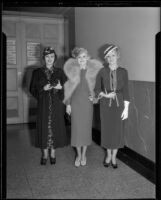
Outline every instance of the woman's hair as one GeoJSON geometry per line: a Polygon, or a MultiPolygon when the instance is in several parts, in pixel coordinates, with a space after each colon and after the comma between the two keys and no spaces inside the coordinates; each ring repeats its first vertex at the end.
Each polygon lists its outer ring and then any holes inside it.
{"type": "Polygon", "coordinates": [[[43,58],[44,60],[46,55],[54,53],[55,57],[54,61],[55,63],[57,59],[57,55],[53,47],[48,47],[50,46],[46,47],[45,47],[43,51],[43,58]]]}
{"type": "Polygon", "coordinates": [[[76,58],[82,53],[86,53],[88,57],[89,56],[90,57],[89,53],[88,53],[87,49],[80,47],[76,47],[72,50],[71,54],[72,52],[72,57],[75,58],[76,58]]]}

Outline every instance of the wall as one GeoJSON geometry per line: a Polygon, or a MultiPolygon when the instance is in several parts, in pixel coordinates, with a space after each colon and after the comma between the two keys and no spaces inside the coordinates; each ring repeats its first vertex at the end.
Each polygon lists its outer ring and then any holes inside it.
{"type": "Polygon", "coordinates": [[[100,8],[101,7],[96,7],[92,8],[75,8],[75,18],[76,40],[76,45],[84,46],[88,49],[92,56],[98,57],[98,51],[101,46],[106,43],[114,43],[120,46],[121,50],[122,57],[121,61],[122,65],[128,69],[129,73],[129,79],[132,80],[151,81],[155,81],[155,36],[160,29],[160,21],[159,23],[160,15],[159,16],[160,10],[159,8],[129,7],[110,7],[108,8],[104,7],[100,8]],[[146,70],[146,76],[144,75],[146,70]]]}
{"type": "MultiPolygon", "coordinates": [[[[88,49],[92,57],[102,59],[100,52],[102,47],[106,43],[114,43],[121,47],[121,55],[120,64],[128,70],[129,76],[129,82],[130,100],[131,102],[129,110],[129,117],[125,132],[126,147],[127,146],[138,153],[155,162],[155,37],[160,29],[160,9],[156,7],[155,8],[145,7],[97,7],[89,8],[75,8],[75,20],[76,46],[82,46],[88,49]]],[[[94,122],[93,125],[95,128],[100,129],[99,112],[98,106],[95,106],[94,122]]]]}

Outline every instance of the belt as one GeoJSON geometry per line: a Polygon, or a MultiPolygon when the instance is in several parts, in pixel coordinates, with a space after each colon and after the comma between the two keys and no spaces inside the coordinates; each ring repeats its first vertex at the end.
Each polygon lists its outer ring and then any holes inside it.
{"type": "MultiPolygon", "coordinates": [[[[119,93],[121,93],[121,90],[116,90],[116,92],[115,90],[116,95],[114,99],[115,101],[116,99],[117,107],[119,107],[119,101],[117,95],[119,93]]],[[[111,107],[112,102],[112,98],[110,98],[109,101],[109,107],[111,107]]],[[[115,91],[110,90],[108,90],[107,93],[113,92],[115,91]]]]}

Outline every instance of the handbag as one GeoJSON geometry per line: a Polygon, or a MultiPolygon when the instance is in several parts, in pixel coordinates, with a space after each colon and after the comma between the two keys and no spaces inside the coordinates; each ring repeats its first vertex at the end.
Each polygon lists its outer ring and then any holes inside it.
{"type": "Polygon", "coordinates": [[[71,115],[69,115],[69,114],[65,112],[64,116],[65,120],[65,124],[67,125],[71,125],[71,115]]]}

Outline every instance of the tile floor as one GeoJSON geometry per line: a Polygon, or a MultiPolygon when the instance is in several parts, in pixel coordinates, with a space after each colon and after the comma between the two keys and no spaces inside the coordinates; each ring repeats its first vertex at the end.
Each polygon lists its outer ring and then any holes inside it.
{"type": "Polygon", "coordinates": [[[35,132],[34,128],[30,129],[28,125],[8,125],[7,128],[7,166],[6,171],[7,175],[6,180],[6,198],[27,199],[124,199],[147,198],[155,198],[155,184],[149,181],[120,160],[118,158],[118,169],[106,168],[101,164],[104,158],[104,152],[101,147],[93,142],[91,146],[89,146],[87,153],[87,166],[76,168],[74,164],[75,151],[69,146],[62,148],[56,150],[56,155],[57,161],[56,165],[52,165],[48,162],[46,166],[40,166],[40,150],[32,146],[31,137],[35,132]]]}

